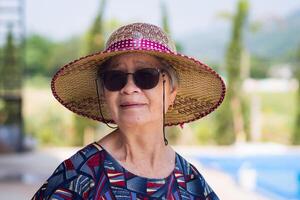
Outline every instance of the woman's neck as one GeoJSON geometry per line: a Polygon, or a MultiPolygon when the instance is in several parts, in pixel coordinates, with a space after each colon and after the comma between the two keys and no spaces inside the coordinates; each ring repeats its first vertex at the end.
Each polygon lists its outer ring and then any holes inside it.
{"type": "Polygon", "coordinates": [[[161,176],[168,174],[173,168],[175,164],[175,151],[169,146],[165,146],[163,138],[162,127],[153,128],[153,126],[150,128],[145,127],[139,128],[121,127],[110,134],[101,142],[104,147],[109,150],[112,155],[123,165],[128,168],[136,167],[135,171],[140,171],[144,168],[147,168],[149,174],[154,174],[150,171],[156,172],[155,173],[165,166],[167,168],[165,172],[161,176]]]}

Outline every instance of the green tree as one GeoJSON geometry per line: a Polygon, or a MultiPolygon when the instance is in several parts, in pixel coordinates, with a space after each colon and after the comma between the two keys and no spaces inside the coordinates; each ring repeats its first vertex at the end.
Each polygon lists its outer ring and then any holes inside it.
{"type": "Polygon", "coordinates": [[[261,79],[266,78],[268,77],[268,73],[273,63],[269,59],[256,55],[252,55],[251,58],[251,64],[250,73],[250,77],[256,79],[261,79]]]}
{"type": "Polygon", "coordinates": [[[25,72],[26,76],[31,79],[34,77],[42,77],[49,78],[55,73],[58,68],[62,66],[69,61],[79,57],[80,55],[80,47],[83,42],[80,36],[75,37],[62,41],[54,41],[41,35],[33,34],[27,37],[26,42],[26,67],[25,72]]]}
{"type": "Polygon", "coordinates": [[[16,44],[11,27],[7,28],[9,29],[6,39],[6,41],[2,50],[2,55],[0,71],[0,94],[2,105],[1,114],[0,118],[2,118],[2,123],[7,124],[17,124],[21,126],[22,119],[21,118],[21,93],[22,75],[22,71],[20,59],[20,50],[18,45],[16,44]]]}
{"type": "MultiPolygon", "coordinates": [[[[100,51],[104,49],[104,27],[103,16],[105,8],[106,2],[106,0],[102,0],[101,3],[99,11],[92,25],[87,34],[86,41],[86,52],[87,54],[96,52],[100,51]]],[[[99,123],[90,119],[85,118],[78,115],[74,115],[74,119],[75,135],[73,144],[76,145],[83,145],[84,141],[84,135],[87,130],[94,130],[94,132],[99,125],[99,123]]]]}
{"type": "Polygon", "coordinates": [[[0,71],[1,77],[1,87],[2,91],[7,92],[14,92],[21,89],[21,78],[22,70],[20,66],[18,51],[17,45],[15,43],[12,30],[10,28],[6,38],[6,42],[3,48],[3,55],[1,60],[2,60],[0,71]]]}
{"type": "Polygon", "coordinates": [[[28,36],[26,40],[26,66],[25,73],[27,77],[40,76],[49,77],[51,76],[50,69],[54,67],[49,64],[49,60],[51,60],[54,49],[55,43],[49,39],[40,35],[34,34],[29,36],[28,36]]]}
{"type": "Polygon", "coordinates": [[[224,102],[219,111],[217,116],[218,124],[216,139],[219,144],[230,144],[237,140],[244,140],[245,136],[245,128],[243,111],[244,105],[242,98],[242,94],[241,87],[243,79],[242,73],[243,69],[243,64],[242,60],[244,51],[243,44],[243,28],[245,24],[247,18],[249,5],[247,0],[239,0],[237,7],[237,12],[233,19],[233,26],[231,40],[228,47],[226,55],[226,63],[227,85],[227,94],[225,98],[224,102]]]}
{"type": "Polygon", "coordinates": [[[102,0],[100,6],[98,13],[95,19],[86,36],[86,53],[92,53],[100,51],[104,49],[104,26],[104,22],[103,18],[106,4],[106,0],[102,0]]]}
{"type": "MultiPolygon", "coordinates": [[[[171,35],[171,31],[169,23],[169,17],[166,5],[164,0],[161,0],[160,7],[162,19],[161,18],[162,26],[163,30],[169,35],[171,35]]],[[[174,41],[177,52],[182,52],[183,50],[183,48],[181,44],[175,41],[174,41]]]]}
{"type": "Polygon", "coordinates": [[[166,6],[165,2],[162,0],[161,3],[160,7],[161,7],[162,23],[163,30],[168,34],[170,34],[169,20],[166,6]]]}
{"type": "Polygon", "coordinates": [[[51,77],[58,69],[58,68],[69,62],[71,60],[73,60],[81,56],[80,52],[80,48],[81,46],[84,42],[81,36],[76,36],[78,37],[73,37],[61,42],[55,42],[51,48],[51,53],[48,59],[47,66],[47,72],[51,77]]]}
{"type": "Polygon", "coordinates": [[[296,108],[296,114],[295,125],[292,138],[292,144],[300,145],[300,47],[297,52],[297,55],[295,69],[295,74],[294,72],[295,77],[298,81],[299,85],[297,93],[296,108]]]}

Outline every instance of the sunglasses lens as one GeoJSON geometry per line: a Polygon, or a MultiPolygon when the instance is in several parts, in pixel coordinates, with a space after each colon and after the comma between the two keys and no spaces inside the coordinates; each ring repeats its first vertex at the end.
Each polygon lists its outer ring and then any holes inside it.
{"type": "MultiPolygon", "coordinates": [[[[157,69],[153,68],[145,68],[137,70],[134,74],[133,72],[133,78],[136,85],[138,87],[142,89],[149,89],[153,88],[158,84],[159,78],[159,72],[157,69]]],[[[116,70],[111,70],[103,73],[102,79],[105,87],[108,90],[112,91],[116,91],[120,90],[126,85],[127,81],[127,76],[128,74],[122,71],[116,70]]]]}
{"type": "Polygon", "coordinates": [[[157,69],[153,68],[145,68],[136,71],[133,76],[135,83],[139,88],[144,89],[149,89],[153,88],[158,84],[159,78],[159,72],[157,69]]]}
{"type": "Polygon", "coordinates": [[[122,89],[126,84],[127,80],[127,76],[125,72],[114,70],[110,70],[112,71],[108,71],[104,72],[103,77],[103,81],[105,88],[111,91],[117,91],[122,89]]]}

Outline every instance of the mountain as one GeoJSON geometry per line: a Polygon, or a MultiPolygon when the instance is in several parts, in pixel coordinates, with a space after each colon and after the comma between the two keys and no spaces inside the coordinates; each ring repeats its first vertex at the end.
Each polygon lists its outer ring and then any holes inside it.
{"type": "Polygon", "coordinates": [[[280,19],[269,21],[265,24],[259,32],[255,34],[251,34],[247,35],[247,39],[246,42],[247,46],[252,53],[265,57],[270,58],[276,58],[282,56],[286,53],[295,49],[299,47],[300,43],[300,9],[292,14],[285,18],[281,20],[280,19]]]}
{"type": "Polygon", "coordinates": [[[183,52],[188,55],[195,57],[205,62],[214,61],[219,61],[223,59],[226,46],[228,41],[229,36],[229,29],[226,25],[221,27],[213,28],[208,30],[199,32],[195,31],[178,38],[178,42],[183,45],[183,52]]]}
{"type": "MultiPolygon", "coordinates": [[[[261,22],[261,25],[258,31],[254,33],[250,31],[250,27],[245,29],[245,42],[244,44],[251,54],[268,59],[279,59],[300,46],[300,10],[298,10],[283,18],[271,18],[265,21],[261,22]]],[[[183,44],[183,49],[184,53],[191,55],[205,61],[222,62],[224,58],[224,54],[231,36],[231,26],[227,25],[222,27],[216,27],[200,32],[195,32],[178,37],[179,43],[183,44]]]]}

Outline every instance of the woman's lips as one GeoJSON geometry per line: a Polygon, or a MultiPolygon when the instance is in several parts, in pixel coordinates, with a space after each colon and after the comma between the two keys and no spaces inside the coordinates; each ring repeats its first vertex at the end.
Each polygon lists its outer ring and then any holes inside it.
{"type": "Polygon", "coordinates": [[[137,103],[127,103],[125,104],[121,104],[120,107],[123,108],[138,108],[143,106],[147,104],[137,103]]]}

